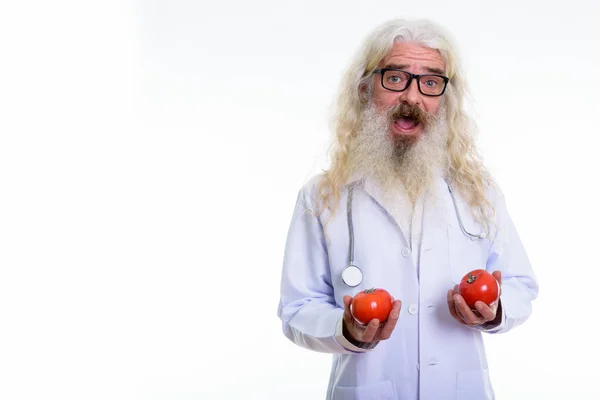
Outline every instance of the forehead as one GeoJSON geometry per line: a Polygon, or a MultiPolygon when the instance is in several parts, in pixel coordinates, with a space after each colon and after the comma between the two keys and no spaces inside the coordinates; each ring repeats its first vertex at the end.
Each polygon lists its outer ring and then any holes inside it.
{"type": "Polygon", "coordinates": [[[414,68],[424,67],[445,70],[445,63],[440,53],[437,49],[433,49],[420,44],[409,42],[395,42],[391,50],[384,58],[380,64],[381,68],[391,64],[396,65],[405,65],[414,68]]]}

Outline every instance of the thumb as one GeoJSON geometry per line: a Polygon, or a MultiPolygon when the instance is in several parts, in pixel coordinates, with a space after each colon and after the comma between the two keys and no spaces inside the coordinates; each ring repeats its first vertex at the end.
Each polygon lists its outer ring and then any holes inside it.
{"type": "Polygon", "coordinates": [[[502,275],[501,271],[494,271],[492,275],[493,275],[500,284],[502,284],[502,275]]]}

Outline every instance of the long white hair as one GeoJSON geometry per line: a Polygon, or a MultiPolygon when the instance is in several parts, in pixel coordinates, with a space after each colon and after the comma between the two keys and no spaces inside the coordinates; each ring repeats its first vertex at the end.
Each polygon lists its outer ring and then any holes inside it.
{"type": "Polygon", "coordinates": [[[449,82],[444,95],[448,132],[446,147],[449,165],[446,178],[452,183],[454,189],[459,191],[470,205],[474,216],[489,233],[494,211],[486,196],[486,191],[494,182],[483,164],[475,146],[475,125],[464,109],[467,89],[458,58],[458,54],[446,30],[432,21],[396,19],[384,23],[367,36],[343,78],[340,87],[332,123],[334,138],[331,150],[331,167],[324,171],[318,190],[319,211],[329,210],[333,216],[340,200],[340,192],[349,177],[349,147],[360,128],[361,118],[372,92],[373,77],[371,73],[389,52],[395,42],[410,42],[420,44],[439,51],[444,61],[449,82]]]}

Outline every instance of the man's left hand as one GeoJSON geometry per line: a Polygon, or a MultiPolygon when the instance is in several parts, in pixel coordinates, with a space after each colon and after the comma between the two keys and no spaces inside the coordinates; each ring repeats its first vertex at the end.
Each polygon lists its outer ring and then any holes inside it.
{"type": "Polygon", "coordinates": [[[448,307],[451,315],[460,323],[470,326],[475,326],[483,324],[487,322],[494,321],[500,300],[500,296],[502,292],[502,276],[500,271],[494,271],[493,275],[499,283],[499,297],[497,301],[490,306],[481,301],[477,301],[475,304],[476,310],[471,310],[467,305],[463,297],[458,292],[458,285],[455,285],[454,289],[448,291],[447,298],[448,307]]]}

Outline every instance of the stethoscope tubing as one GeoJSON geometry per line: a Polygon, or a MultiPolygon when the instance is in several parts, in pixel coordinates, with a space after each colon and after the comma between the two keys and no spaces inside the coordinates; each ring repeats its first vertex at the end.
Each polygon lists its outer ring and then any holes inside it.
{"type": "MultiPolygon", "coordinates": [[[[354,184],[350,186],[347,201],[347,220],[349,235],[348,263],[342,274],[342,279],[344,283],[351,287],[358,286],[362,281],[362,271],[354,262],[354,233],[352,209],[354,189],[354,184]],[[356,269],[355,273],[358,273],[358,282],[354,285],[345,278],[349,277],[353,269],[356,269]]],[[[484,233],[477,235],[473,234],[467,231],[464,226],[459,212],[454,194],[451,185],[447,182],[448,189],[451,196],[459,224],[462,232],[470,238],[475,239],[486,239],[486,234],[484,233]]]]}

